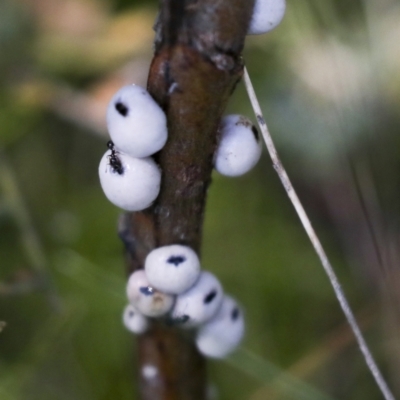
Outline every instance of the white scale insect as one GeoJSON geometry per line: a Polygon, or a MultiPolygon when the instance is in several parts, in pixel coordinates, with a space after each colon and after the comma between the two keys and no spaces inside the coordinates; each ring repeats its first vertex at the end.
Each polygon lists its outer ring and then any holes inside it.
{"type": "Polygon", "coordinates": [[[199,328],[196,337],[196,344],[200,352],[207,357],[218,358],[224,358],[237,348],[244,335],[245,329],[243,314],[241,309],[233,298],[229,296],[224,296],[222,305],[217,313],[214,317],[199,328]]]}
{"type": "Polygon", "coordinates": [[[126,328],[133,333],[137,334],[141,334],[147,331],[149,324],[148,319],[135,309],[134,305],[128,304],[125,308],[123,314],[123,323],[126,328]]]}
{"type": "Polygon", "coordinates": [[[261,147],[258,130],[248,118],[240,115],[228,115],[222,119],[220,127],[220,140],[214,158],[214,167],[220,174],[233,177],[242,175],[252,169],[258,161],[261,155],[261,147]]]}
{"type": "Polygon", "coordinates": [[[139,158],[147,157],[157,152],[163,148],[167,140],[167,123],[165,113],[145,89],[137,85],[129,85],[121,88],[113,97],[108,105],[107,114],[107,123],[109,134],[117,149],[122,151],[132,157],[139,158]]]}
{"type": "Polygon", "coordinates": [[[109,201],[121,208],[128,211],[138,211],[149,207],[159,194],[161,179],[161,172],[158,166],[152,158],[134,158],[121,152],[116,152],[116,156],[119,160],[121,171],[117,170],[110,162],[112,155],[112,150],[108,150],[103,156],[100,162],[99,169],[99,176],[101,185],[104,192],[109,201]]]}
{"type": "Polygon", "coordinates": [[[194,285],[198,278],[200,273],[200,262],[196,253],[189,247],[181,245],[170,245],[160,247],[153,250],[149,253],[145,261],[145,270],[150,284],[161,291],[173,294],[179,294],[184,292],[194,285]]]}
{"type": "Polygon", "coordinates": [[[203,271],[194,286],[185,292],[177,296],[176,299],[175,304],[171,312],[172,321],[184,328],[192,328],[197,327],[213,317],[218,310],[222,302],[223,296],[223,289],[218,279],[211,273],[207,271],[203,271]]]}
{"type": "Polygon", "coordinates": [[[144,270],[138,270],[131,274],[128,280],[126,290],[127,296],[131,304],[140,312],[144,315],[150,317],[159,317],[169,312],[174,304],[174,296],[167,294],[156,289],[150,285],[144,270]]]}
{"type": "Polygon", "coordinates": [[[286,0],[256,0],[254,6],[253,13],[248,30],[248,34],[255,35],[267,33],[277,27],[282,20],[284,16],[286,8],[286,0]]]}

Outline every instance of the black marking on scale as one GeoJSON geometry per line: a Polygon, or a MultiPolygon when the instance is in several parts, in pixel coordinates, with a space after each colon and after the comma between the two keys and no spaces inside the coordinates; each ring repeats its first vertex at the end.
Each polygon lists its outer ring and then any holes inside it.
{"type": "Polygon", "coordinates": [[[231,314],[231,318],[234,322],[235,321],[238,319],[239,315],[239,309],[236,307],[232,310],[231,314]]]}
{"type": "Polygon", "coordinates": [[[120,101],[119,101],[115,104],[115,108],[119,113],[121,115],[124,117],[126,117],[128,115],[129,111],[128,107],[123,103],[120,101]]]}
{"type": "Polygon", "coordinates": [[[146,296],[152,296],[154,293],[154,289],[152,287],[148,286],[146,287],[140,287],[140,289],[139,289],[141,293],[142,293],[146,296]]]}
{"type": "Polygon", "coordinates": [[[186,259],[184,256],[179,255],[177,256],[171,256],[167,261],[167,262],[176,266],[177,266],[183,262],[187,260],[186,259]]]}
{"type": "Polygon", "coordinates": [[[215,290],[213,290],[209,293],[206,296],[203,301],[205,303],[203,304],[208,304],[212,302],[217,295],[217,290],[213,289],[215,290]]]}

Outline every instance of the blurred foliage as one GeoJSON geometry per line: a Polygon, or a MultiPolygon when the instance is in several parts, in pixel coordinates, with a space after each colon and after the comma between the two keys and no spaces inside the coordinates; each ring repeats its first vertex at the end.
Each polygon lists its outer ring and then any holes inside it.
{"type": "MultiPolygon", "coordinates": [[[[125,302],[122,246],[115,233],[119,211],[107,202],[98,184],[97,167],[107,139],[104,114],[108,100],[118,88],[129,81],[144,85],[151,56],[156,2],[120,0],[3,0],[0,4],[0,288],[0,399],[5,400],[98,400],[135,398],[135,340],[122,328],[121,313],[125,302]]],[[[285,21],[273,33],[247,39],[245,58],[271,129],[291,176],[338,273],[370,345],[394,392],[400,395],[399,364],[399,259],[400,95],[400,4],[394,0],[310,0],[299,2],[289,0],[285,21]]],[[[379,393],[359,353],[326,278],[265,154],[257,169],[241,178],[230,179],[215,175],[210,191],[204,232],[203,265],[218,275],[227,291],[239,299],[246,311],[248,332],[242,349],[225,362],[210,362],[211,399],[381,399],[379,393]]],[[[243,87],[237,87],[228,111],[253,115],[243,87]]]]}

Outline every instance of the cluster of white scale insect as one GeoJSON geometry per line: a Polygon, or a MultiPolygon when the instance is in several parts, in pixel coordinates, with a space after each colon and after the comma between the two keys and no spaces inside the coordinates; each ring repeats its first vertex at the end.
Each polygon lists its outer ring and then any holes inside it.
{"type": "MultiPolygon", "coordinates": [[[[209,271],[201,271],[199,258],[191,248],[178,244],[155,248],[146,257],[144,270],[138,270],[130,275],[127,285],[127,295],[129,302],[124,311],[123,320],[127,329],[137,334],[145,333],[149,326],[149,318],[161,318],[166,323],[194,331],[197,348],[205,357],[224,358],[238,346],[244,334],[243,311],[233,298],[225,294],[219,280],[209,271]]],[[[138,211],[148,208],[159,195],[162,172],[151,156],[163,148],[168,139],[167,122],[164,112],[145,89],[136,85],[128,85],[119,90],[110,101],[107,112],[107,124],[111,139],[107,144],[108,150],[101,159],[99,170],[100,182],[106,196],[113,204],[127,211],[138,211]]],[[[228,115],[221,119],[219,141],[214,157],[214,167],[220,174],[228,176],[239,176],[249,171],[257,162],[261,154],[261,148],[258,131],[248,118],[238,115],[228,115]]],[[[285,11],[285,0],[256,0],[248,34],[260,34],[270,31],[280,23],[285,11]]]]}
{"type": "Polygon", "coordinates": [[[232,298],[224,294],[222,286],[216,277],[208,271],[201,271],[199,258],[191,248],[181,245],[170,245],[157,248],[150,252],[145,261],[144,270],[138,270],[131,274],[128,281],[126,291],[129,302],[124,311],[123,320],[126,328],[137,334],[145,333],[149,325],[149,318],[162,318],[166,324],[194,330],[196,344],[200,352],[206,356],[219,358],[224,357],[236,348],[244,334],[244,322],[242,310],[232,298]]]}
{"type": "Polygon", "coordinates": [[[224,357],[236,348],[244,334],[244,327],[243,312],[235,301],[225,294],[219,281],[211,272],[201,271],[199,257],[190,247],[175,244],[168,246],[158,247],[149,253],[145,261],[144,270],[135,271],[129,278],[126,289],[129,303],[125,308],[123,319],[125,326],[131,331],[137,334],[145,332],[149,325],[149,318],[162,318],[166,324],[187,329],[195,330],[196,344],[201,353],[206,356],[219,358],[224,357]]]}
{"type": "MultiPolygon", "coordinates": [[[[99,167],[99,174],[101,185],[106,196],[113,204],[127,211],[138,211],[148,208],[158,196],[162,174],[160,169],[151,156],[163,148],[168,138],[166,115],[147,91],[138,85],[130,85],[124,87],[117,92],[110,102],[107,111],[107,124],[111,139],[108,143],[109,150],[102,157],[99,167]]],[[[239,176],[249,171],[257,162],[261,154],[261,148],[258,138],[258,133],[251,121],[241,115],[229,115],[222,119],[220,130],[220,141],[214,157],[215,168],[219,173],[229,176],[239,176]]]]}

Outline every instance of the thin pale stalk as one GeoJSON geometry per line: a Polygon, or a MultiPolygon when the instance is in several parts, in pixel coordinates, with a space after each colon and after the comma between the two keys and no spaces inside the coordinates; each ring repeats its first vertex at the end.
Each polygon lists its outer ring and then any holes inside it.
{"type": "Polygon", "coordinates": [[[394,400],[394,397],[380,371],[370,351],[342,289],[338,279],[328,258],[295,191],[293,186],[280,159],[264,118],[252,84],[246,68],[244,68],[244,80],[247,92],[254,111],[259,126],[274,167],[294,207],[327,275],[335,293],[337,299],[355,336],[359,347],[365,359],[366,363],[374,378],[382,394],[386,400],[394,400]]]}

